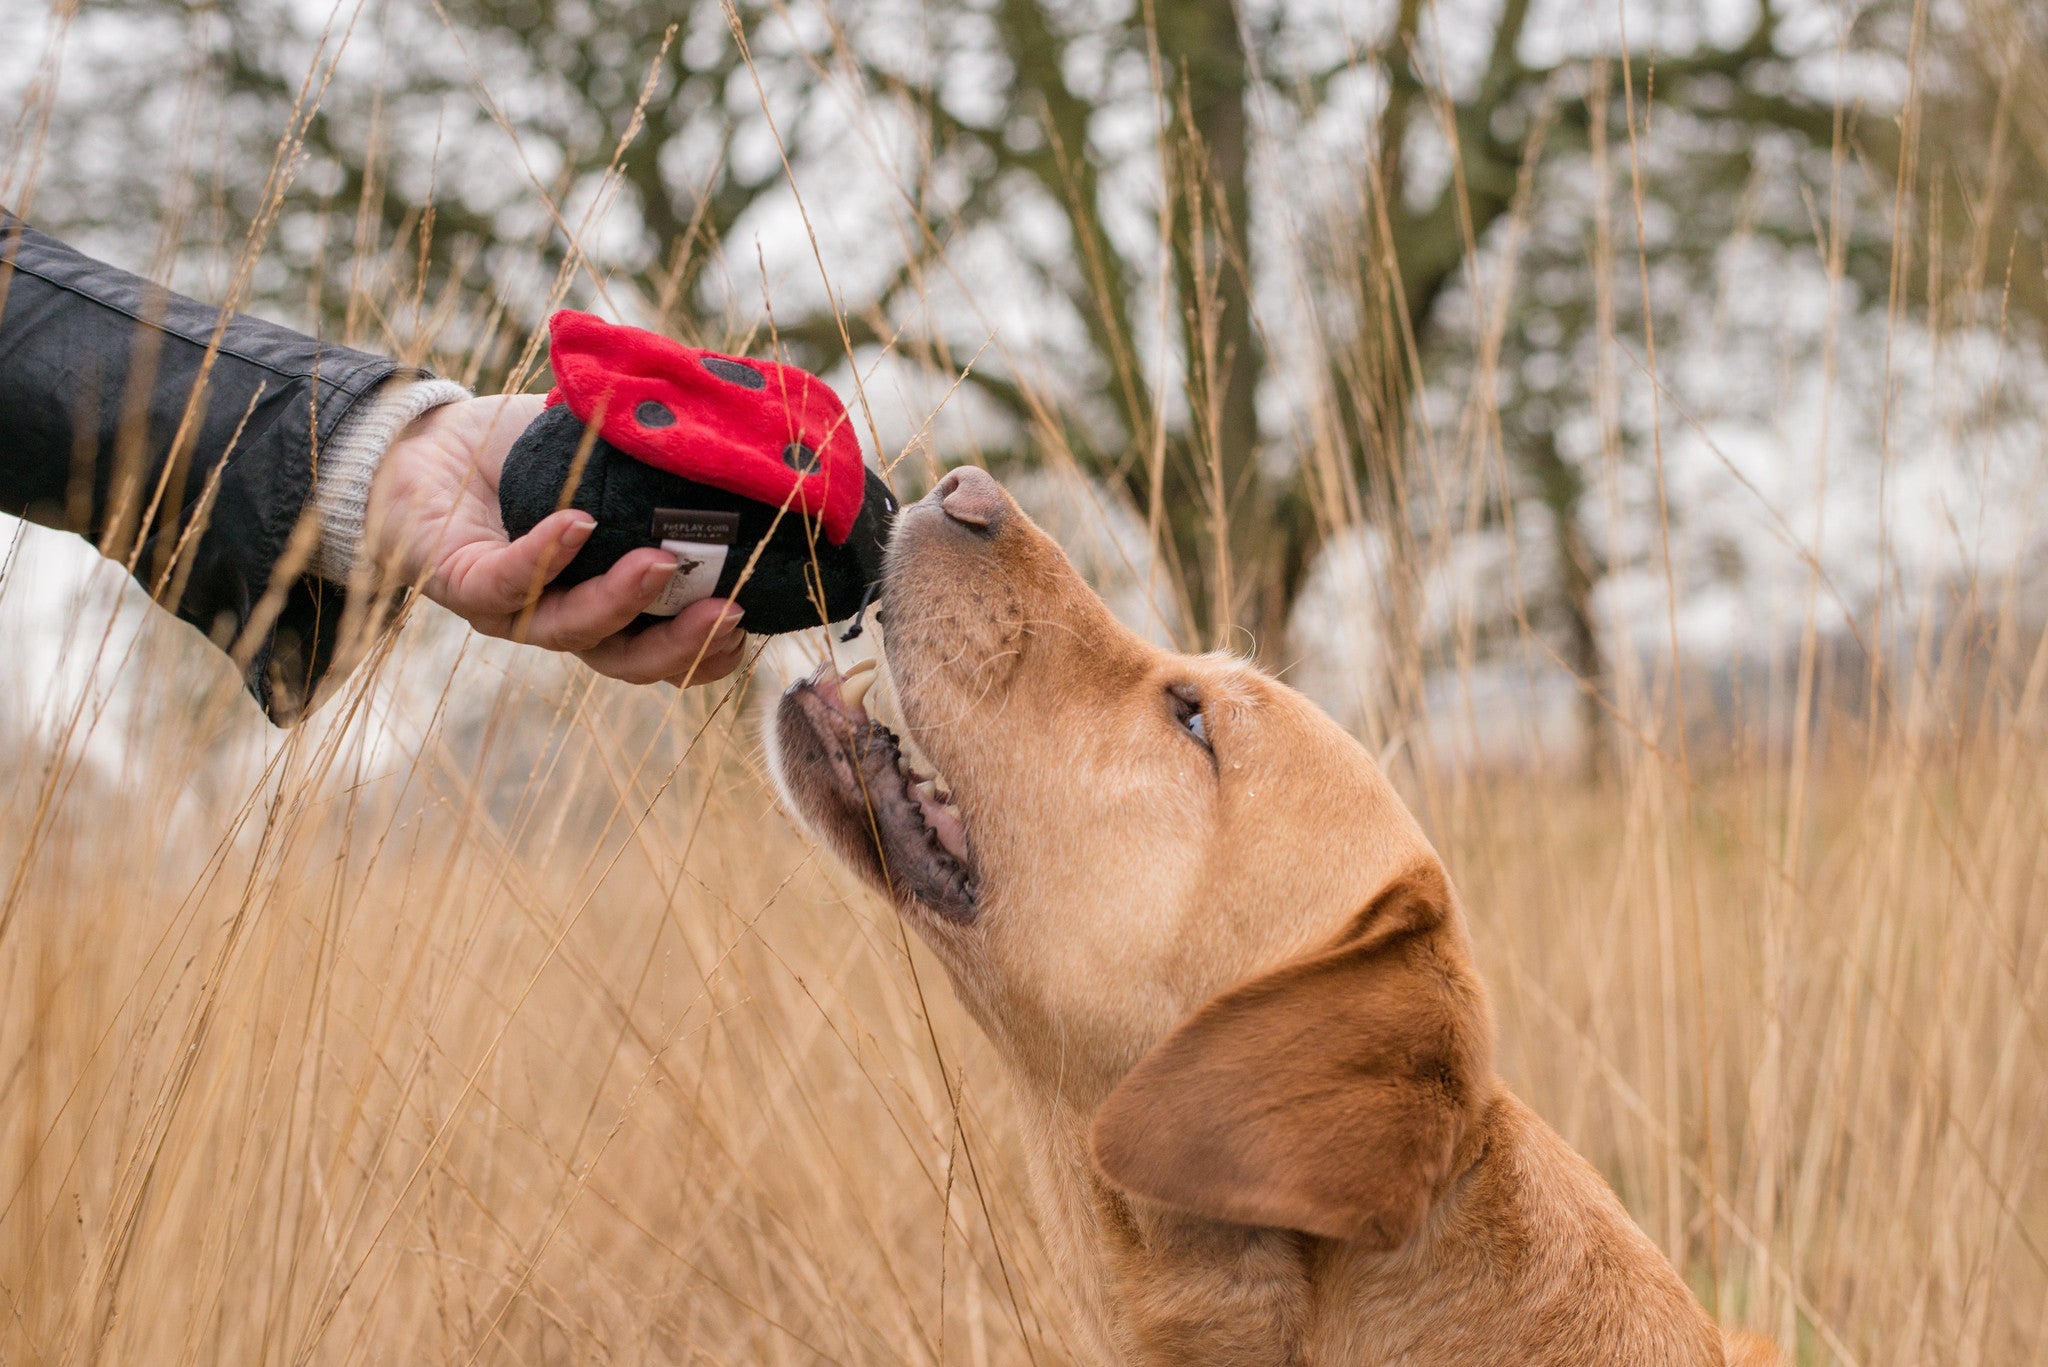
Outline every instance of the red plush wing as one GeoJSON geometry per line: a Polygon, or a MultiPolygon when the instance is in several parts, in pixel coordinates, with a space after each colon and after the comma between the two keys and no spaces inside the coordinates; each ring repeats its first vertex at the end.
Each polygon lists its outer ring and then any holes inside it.
{"type": "Polygon", "coordinates": [[[839,397],[817,377],[790,365],[731,357],[683,345],[644,330],[611,324],[589,314],[564,309],[550,318],[551,358],[558,384],[549,401],[562,403],[615,447],[656,468],[817,519],[831,544],[843,544],[859,512],[864,493],[864,472],[857,438],[839,397]]]}

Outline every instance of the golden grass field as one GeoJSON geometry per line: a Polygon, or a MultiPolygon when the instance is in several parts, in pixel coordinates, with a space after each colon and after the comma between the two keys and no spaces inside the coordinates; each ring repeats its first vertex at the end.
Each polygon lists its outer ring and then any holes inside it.
{"type": "MultiPolygon", "coordinates": [[[[362,724],[367,680],[441,668],[418,619],[322,715],[289,735],[258,736],[228,674],[181,629],[153,622],[124,668],[197,687],[203,707],[136,721],[118,774],[79,764],[57,726],[21,753],[0,828],[0,1092],[0,1361],[39,1362],[1065,1362],[1065,1309],[1033,1228],[996,1061],[892,915],[775,815],[758,763],[756,688],[634,692],[551,660],[475,651],[454,673],[424,741],[362,724]]],[[[1467,897],[1498,1012],[1506,1077],[1610,1177],[1711,1306],[1798,1345],[1801,1362],[2012,1364],[2036,1358],[2048,1293],[2043,1261],[2043,859],[2048,847],[2042,712],[2048,653],[1950,673],[1937,643],[1898,678],[1897,720],[1871,734],[1853,719],[1683,758],[1645,739],[1595,784],[1565,772],[1393,767],[1467,897]]]]}
{"type": "MultiPolygon", "coordinates": [[[[64,604],[67,647],[117,699],[62,681],[18,699],[0,747],[0,1364],[478,1363],[1055,1364],[1070,1361],[1069,1315],[1025,1198],[1010,1099],[995,1059],[894,915],[778,815],[760,766],[759,711],[806,645],[768,651],[751,677],[685,693],[610,684],[572,663],[474,641],[427,607],[297,730],[271,732],[221,660],[167,618],[109,635],[113,569],[64,604]]],[[[1606,699],[1614,757],[1598,771],[1536,749],[1513,765],[1361,723],[1446,860],[1470,911],[1509,1083],[1597,1165],[1718,1315],[1779,1338],[1806,1365],[2001,1367],[2048,1356],[2048,639],[1990,565],[1939,621],[1890,623],[1875,665],[1823,634],[1810,584],[1804,636],[1737,707],[1620,651],[1606,699]]],[[[1418,452],[1417,485],[1492,488],[1500,416],[1477,391],[1453,441],[1418,452]]],[[[410,238],[366,288],[409,299],[410,238]]],[[[1375,511],[1332,483],[1332,533],[1375,511]]],[[[1433,720],[1459,732],[1458,661],[1433,660],[1454,701],[1433,720]]],[[[1598,270],[1626,281],[1639,263],[1608,242],[1598,270]]],[[[1512,288],[1508,271],[1474,283],[1478,312],[1512,288]]],[[[52,556],[58,537],[32,531],[20,557],[52,556]]],[[[262,250],[263,222],[221,250],[262,250]]],[[[1302,458],[1349,468],[1334,446],[1302,458]]]]}

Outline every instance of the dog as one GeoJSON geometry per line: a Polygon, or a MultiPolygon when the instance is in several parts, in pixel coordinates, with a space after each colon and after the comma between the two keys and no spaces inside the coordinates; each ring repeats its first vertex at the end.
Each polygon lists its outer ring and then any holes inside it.
{"type": "Polygon", "coordinates": [[[1022,1109],[1033,1198],[1083,1312],[1089,1348],[1102,1363],[1613,1367],[1765,1367],[1783,1360],[1770,1343],[1721,1332],[1594,1169],[1507,1090],[1492,1068],[1492,1021],[1457,895],[1424,833],[1362,746],[1306,699],[1240,659],[1166,652],[1125,629],[989,474],[963,466],[898,517],[878,602],[887,666],[907,732],[940,774],[922,776],[864,702],[876,675],[823,670],[786,691],[768,722],[769,763],[790,812],[895,905],[943,964],[961,1001],[1004,1058],[1022,1109]]]}

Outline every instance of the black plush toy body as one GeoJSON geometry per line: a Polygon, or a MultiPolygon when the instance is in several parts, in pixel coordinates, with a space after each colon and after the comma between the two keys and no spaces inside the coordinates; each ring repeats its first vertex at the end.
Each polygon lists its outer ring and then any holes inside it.
{"type": "Polygon", "coordinates": [[[636,546],[662,545],[678,558],[677,574],[649,614],[666,617],[705,597],[732,598],[743,609],[748,632],[777,635],[855,616],[877,581],[897,501],[879,477],[866,469],[844,407],[822,380],[794,367],[721,355],[565,310],[550,319],[551,360],[558,380],[547,407],[506,455],[498,496],[507,531],[516,538],[561,507],[582,508],[598,521],[587,543],[552,582],[564,587],[598,576],[636,546]]]}

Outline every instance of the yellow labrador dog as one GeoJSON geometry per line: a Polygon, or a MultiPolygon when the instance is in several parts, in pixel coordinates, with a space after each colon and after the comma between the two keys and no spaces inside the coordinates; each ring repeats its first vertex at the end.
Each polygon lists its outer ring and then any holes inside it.
{"type": "Polygon", "coordinates": [[[1724,1336],[1592,1168],[1508,1091],[1492,1069],[1491,1020],[1456,894],[1417,823],[1362,748],[1306,699],[1236,658],[1166,653],[1123,627],[987,473],[963,467],[900,515],[881,599],[888,666],[908,729],[944,779],[920,779],[863,702],[872,677],[820,674],[789,689],[770,724],[770,758],[787,802],[812,831],[894,901],[949,971],[956,992],[1008,1063],[1024,1112],[1033,1190],[1102,1362],[1161,1364],[1407,1364],[1413,1367],[1698,1367],[1779,1363],[1769,1344],[1724,1336]]]}

